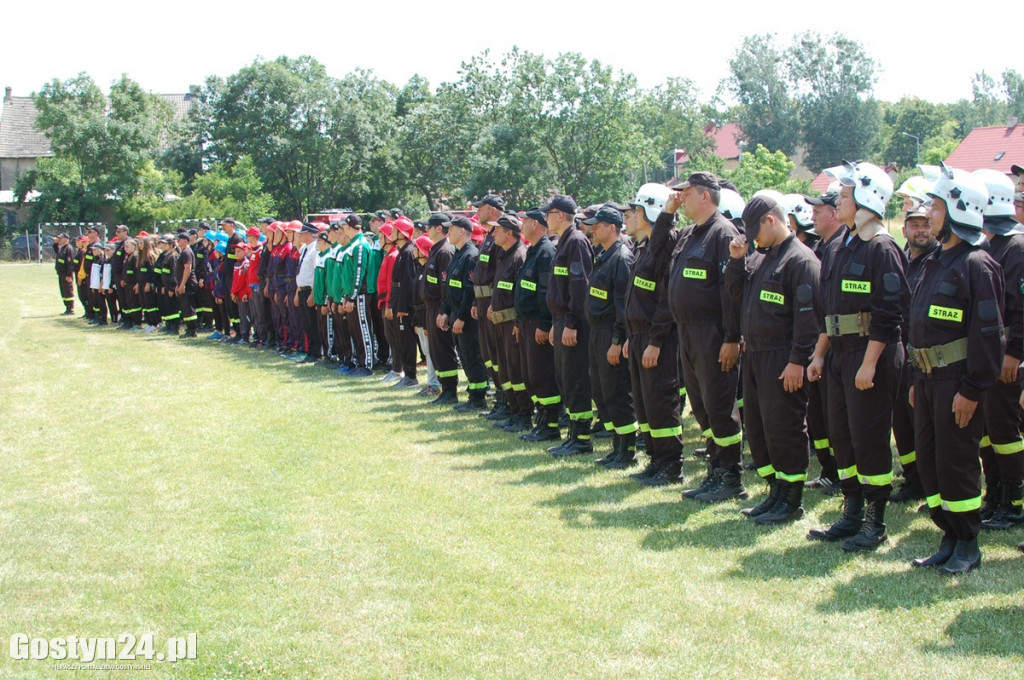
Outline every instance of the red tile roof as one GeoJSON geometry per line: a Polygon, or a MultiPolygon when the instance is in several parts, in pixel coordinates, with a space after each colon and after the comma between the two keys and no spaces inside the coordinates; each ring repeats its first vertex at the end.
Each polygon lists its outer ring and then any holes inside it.
{"type": "MultiPolygon", "coordinates": [[[[734,160],[739,158],[740,153],[738,141],[742,136],[742,131],[735,122],[730,122],[719,128],[707,126],[704,133],[714,142],[714,152],[716,156],[724,160],[734,160]]],[[[689,157],[684,150],[677,150],[676,159],[676,164],[688,162],[689,157]]]]}
{"type": "Polygon", "coordinates": [[[948,166],[969,171],[973,171],[986,168],[1008,173],[1012,164],[1024,165],[1024,124],[1019,124],[1011,128],[1006,126],[982,127],[973,129],[945,161],[948,166]],[[997,160],[999,154],[1003,155],[997,160]]]}
{"type": "Polygon", "coordinates": [[[813,190],[820,193],[825,193],[832,180],[830,177],[823,172],[821,172],[811,181],[810,188],[813,190]]]}

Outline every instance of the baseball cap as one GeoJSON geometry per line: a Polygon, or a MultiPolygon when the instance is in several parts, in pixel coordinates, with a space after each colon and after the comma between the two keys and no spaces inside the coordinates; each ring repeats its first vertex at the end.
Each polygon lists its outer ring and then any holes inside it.
{"type": "Polygon", "coordinates": [[[574,199],[570,196],[562,194],[556,194],[550,199],[548,203],[538,209],[545,215],[554,209],[565,213],[571,216],[577,212],[578,207],[574,199]]]}
{"type": "Polygon", "coordinates": [[[488,194],[472,204],[475,207],[479,207],[483,205],[490,205],[500,210],[504,211],[505,207],[504,199],[499,195],[495,194],[488,194]]]}
{"type": "Polygon", "coordinates": [[[690,187],[701,186],[716,190],[721,190],[721,184],[717,177],[710,172],[702,171],[690,173],[688,178],[683,182],[672,187],[673,190],[682,190],[690,187]]]}

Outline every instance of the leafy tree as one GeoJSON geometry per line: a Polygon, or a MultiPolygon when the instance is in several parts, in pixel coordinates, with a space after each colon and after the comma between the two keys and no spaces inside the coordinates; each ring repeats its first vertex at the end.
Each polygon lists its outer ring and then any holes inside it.
{"type": "Polygon", "coordinates": [[[706,133],[706,125],[714,125],[718,122],[709,118],[708,113],[696,99],[693,83],[686,78],[670,78],[665,84],[659,85],[648,91],[640,93],[636,108],[641,135],[650,141],[652,151],[660,155],[661,174],[652,173],[649,177],[652,181],[666,181],[675,174],[674,149],[685,149],[691,158],[710,152],[712,141],[706,133]]]}
{"type": "Polygon", "coordinates": [[[884,163],[895,163],[902,167],[913,167],[918,161],[918,141],[907,135],[914,135],[919,139],[922,151],[942,142],[934,138],[944,137],[944,124],[950,119],[947,108],[916,98],[902,98],[897,104],[884,104],[882,117],[883,123],[880,135],[880,152],[877,159],[884,163]]]}
{"type": "Polygon", "coordinates": [[[720,176],[733,182],[742,196],[748,199],[757,191],[763,189],[774,189],[784,193],[809,193],[809,181],[790,179],[790,174],[796,165],[781,151],[770,152],[764,145],[759,144],[753,152],[743,152],[740,157],[740,164],[734,169],[720,171],[720,176]]]}
{"type": "Polygon", "coordinates": [[[762,144],[770,149],[780,150],[789,155],[794,154],[800,141],[800,120],[797,102],[790,94],[792,78],[786,52],[775,34],[746,36],[730,62],[730,76],[725,82],[726,87],[740,104],[736,116],[739,126],[752,146],[762,144]]]}
{"type": "Polygon", "coordinates": [[[1024,76],[1012,69],[1007,69],[1002,73],[1003,87],[1004,91],[1007,97],[1007,106],[1009,115],[1017,117],[1019,122],[1024,122],[1024,76]]]}

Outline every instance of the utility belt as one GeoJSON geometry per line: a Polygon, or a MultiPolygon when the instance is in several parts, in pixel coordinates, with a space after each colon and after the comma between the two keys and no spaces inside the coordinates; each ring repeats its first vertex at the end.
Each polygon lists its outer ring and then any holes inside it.
{"type": "Polygon", "coordinates": [[[518,318],[518,314],[514,307],[498,311],[494,311],[492,310],[490,319],[493,324],[497,325],[505,322],[514,320],[518,318]]]}
{"type": "Polygon", "coordinates": [[[826,315],[824,318],[826,335],[831,338],[839,337],[849,335],[857,335],[861,337],[867,337],[869,334],[871,316],[870,312],[860,312],[851,314],[841,314],[826,315]]]}
{"type": "Polygon", "coordinates": [[[493,294],[493,290],[492,286],[473,286],[475,297],[480,298],[490,298],[493,294]]]}
{"type": "Polygon", "coordinates": [[[926,375],[930,375],[935,368],[943,368],[964,360],[967,358],[968,341],[966,337],[945,344],[920,349],[907,345],[906,349],[912,364],[926,375]]]}

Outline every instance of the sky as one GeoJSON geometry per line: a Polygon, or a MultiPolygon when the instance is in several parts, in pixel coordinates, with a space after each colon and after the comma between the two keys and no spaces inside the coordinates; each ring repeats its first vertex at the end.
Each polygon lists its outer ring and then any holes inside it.
{"type": "Polygon", "coordinates": [[[825,35],[839,32],[860,42],[879,67],[875,98],[892,101],[912,95],[938,103],[971,97],[971,75],[984,69],[998,81],[1002,70],[1024,66],[1019,39],[1005,3],[978,2],[922,12],[923,3],[831,3],[796,1],[772,4],[785,10],[768,10],[764,1],[733,0],[705,13],[681,3],[643,3],[567,0],[524,0],[494,4],[457,0],[436,0],[426,3],[376,2],[317,2],[184,0],[151,4],[110,0],[61,2],[38,2],[5,16],[5,33],[0,42],[0,85],[12,87],[14,96],[27,96],[53,78],[66,79],[86,71],[104,90],[124,72],[152,93],[181,93],[212,75],[228,76],[259,57],[312,55],[338,78],[357,68],[371,69],[379,77],[401,86],[415,73],[427,78],[432,86],[457,79],[460,63],[488,48],[496,57],[515,47],[550,57],[570,51],[636,75],[641,87],[652,87],[675,75],[688,78],[698,87],[698,100],[709,101],[728,74],[728,63],[746,35],[774,33],[785,47],[793,34],[809,30],[825,35]],[[15,26],[16,16],[29,23],[23,29],[15,26]]]}

